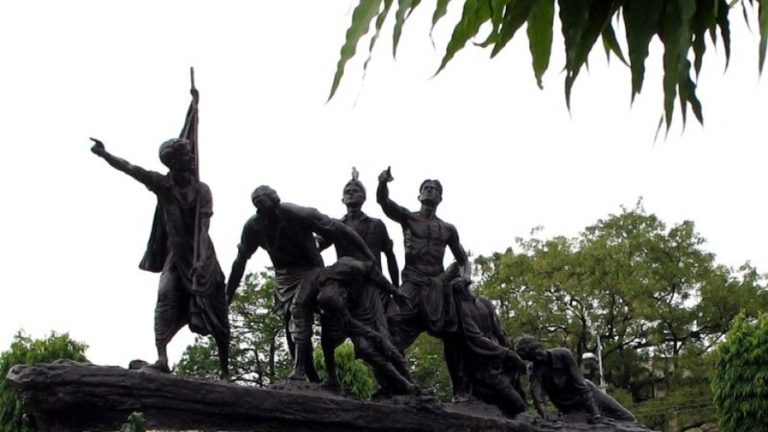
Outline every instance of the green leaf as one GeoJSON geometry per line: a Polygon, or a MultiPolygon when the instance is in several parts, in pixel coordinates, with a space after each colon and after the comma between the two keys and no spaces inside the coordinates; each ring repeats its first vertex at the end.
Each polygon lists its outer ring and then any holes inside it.
{"type": "Polygon", "coordinates": [[[396,57],[397,49],[405,22],[410,15],[411,12],[420,4],[421,0],[398,0],[398,8],[396,12],[396,20],[393,35],[393,57],[396,57]]]}
{"type": "Polygon", "coordinates": [[[496,56],[506,45],[513,37],[516,32],[526,21],[530,14],[534,0],[512,0],[506,6],[501,28],[499,31],[499,39],[495,44],[491,54],[492,58],[496,56]]]}
{"type": "Polygon", "coordinates": [[[543,88],[542,81],[543,75],[548,68],[551,52],[553,36],[554,8],[554,0],[533,0],[533,2],[528,19],[528,27],[527,31],[534,72],[539,88],[543,88]]]}
{"type": "Polygon", "coordinates": [[[367,33],[371,22],[378,14],[381,6],[382,0],[359,0],[358,6],[355,9],[352,16],[352,21],[346,33],[346,39],[344,44],[341,49],[341,53],[340,58],[337,64],[337,68],[328,100],[334,96],[344,72],[345,65],[355,54],[357,45],[361,37],[367,33]]]}
{"type": "Polygon", "coordinates": [[[606,55],[610,60],[610,53],[613,52],[620,60],[624,64],[629,67],[629,64],[626,59],[620,46],[614,31],[613,27],[610,23],[603,31],[602,35],[602,39],[606,54],[606,55]]]}
{"type": "Polygon", "coordinates": [[[387,16],[393,4],[393,0],[384,0],[384,7],[378,15],[375,24],[375,33],[372,37],[370,41],[369,50],[369,54],[363,65],[364,77],[367,70],[368,65],[371,59],[374,46],[380,34],[380,31],[387,16]]]}
{"type": "Polygon", "coordinates": [[[684,125],[686,121],[687,105],[690,104],[695,116],[699,122],[703,124],[703,116],[701,104],[695,93],[696,87],[695,83],[690,79],[690,73],[691,63],[686,58],[681,69],[681,80],[679,86],[679,98],[684,125]]]}
{"type": "Polygon", "coordinates": [[[565,47],[566,59],[566,69],[571,70],[574,63],[574,58],[581,39],[582,32],[586,29],[589,19],[589,13],[593,0],[558,0],[560,18],[565,47]]]}
{"type": "Polygon", "coordinates": [[[761,0],[759,8],[759,25],[761,38],[759,48],[759,70],[761,74],[762,72],[766,55],[766,49],[768,46],[768,6],[766,0],[761,0]]]}
{"type": "Polygon", "coordinates": [[[691,23],[696,7],[696,0],[673,0],[667,2],[662,25],[664,48],[663,62],[664,68],[663,86],[664,92],[664,109],[667,132],[671,126],[672,117],[674,112],[674,100],[677,94],[678,83],[687,78],[687,73],[683,76],[687,54],[692,42],[691,23]]]}
{"type": "Polygon", "coordinates": [[[440,19],[447,14],[447,8],[450,0],[437,0],[436,8],[433,14],[431,27],[430,30],[430,38],[432,38],[433,31],[435,26],[440,19]]]}
{"type": "Polygon", "coordinates": [[[717,25],[720,29],[721,37],[723,41],[723,44],[726,55],[726,70],[729,63],[731,52],[730,42],[731,42],[729,25],[728,14],[731,7],[727,2],[727,0],[720,0],[717,10],[718,15],[716,19],[717,25]]]}
{"type": "Polygon", "coordinates": [[[503,23],[505,10],[507,4],[515,0],[490,0],[491,18],[492,28],[486,40],[476,45],[484,48],[496,43],[499,39],[500,36],[499,31],[503,23]]]}
{"type": "Polygon", "coordinates": [[[693,21],[693,48],[695,57],[694,64],[696,75],[698,77],[703,63],[703,59],[706,49],[706,31],[716,29],[716,20],[718,12],[718,4],[717,0],[700,0],[697,7],[693,21]]]}
{"type": "Polygon", "coordinates": [[[490,19],[490,4],[488,0],[466,0],[461,18],[455,27],[440,66],[435,75],[439,74],[458,51],[462,49],[470,39],[476,35],[481,25],[490,19]]]}
{"type": "Polygon", "coordinates": [[[648,47],[653,36],[661,30],[661,18],[664,7],[664,0],[626,0],[623,11],[632,79],[632,100],[641,91],[644,78],[645,68],[644,64],[648,54],[648,47]]]}
{"type": "Polygon", "coordinates": [[[581,0],[577,1],[567,0],[560,0],[560,14],[566,48],[566,70],[565,89],[567,105],[570,109],[570,96],[572,87],[582,67],[587,60],[588,55],[597,39],[609,22],[611,15],[615,10],[613,0],[581,0]]]}

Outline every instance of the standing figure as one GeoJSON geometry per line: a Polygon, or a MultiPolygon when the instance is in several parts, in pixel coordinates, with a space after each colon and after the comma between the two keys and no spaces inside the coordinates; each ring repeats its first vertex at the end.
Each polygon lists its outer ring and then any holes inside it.
{"type": "Polygon", "coordinates": [[[373,262],[359,260],[344,256],[321,272],[318,278],[319,286],[318,303],[321,313],[322,334],[321,338],[327,375],[324,386],[332,390],[338,390],[340,386],[336,372],[335,349],[348,337],[352,340],[356,357],[362,359],[371,366],[380,386],[386,387],[391,394],[417,393],[419,389],[412,382],[404,358],[391,343],[382,306],[381,295],[391,296],[397,304],[404,304],[407,300],[381,273],[373,262]]]}
{"type": "Polygon", "coordinates": [[[532,366],[529,372],[529,378],[534,406],[539,414],[547,420],[555,420],[558,416],[547,413],[544,408],[542,390],[561,413],[583,412],[587,413],[587,420],[592,423],[600,421],[601,415],[618,420],[629,421],[635,421],[635,417],[615,400],[596,386],[590,381],[583,378],[575,359],[571,352],[565,348],[556,348],[548,350],[536,339],[530,336],[523,336],[516,341],[515,349],[521,358],[532,362],[532,366]]]}
{"type": "Polygon", "coordinates": [[[159,159],[170,171],[164,175],[132,164],[107,152],[103,143],[95,138],[91,151],[113,167],[136,179],[156,195],[158,201],[151,235],[144,258],[140,264],[140,269],[161,273],[154,322],[155,336],[158,358],[153,367],[163,372],[170,372],[166,348],[173,336],[187,323],[194,333],[213,336],[217,345],[222,379],[229,379],[228,350],[230,334],[225,295],[225,279],[218,262],[208,231],[211,217],[213,213],[211,192],[207,185],[198,179],[194,140],[196,133],[198,92],[192,87],[193,98],[181,138],[167,140],[159,147],[159,159]]]}
{"type": "Polygon", "coordinates": [[[471,273],[471,265],[461,244],[456,227],[436,217],[436,210],[442,199],[442,186],[439,180],[424,180],[419,189],[420,210],[414,213],[390,200],[387,183],[393,180],[389,168],[380,174],[377,192],[377,200],[388,217],[401,225],[404,237],[405,255],[405,266],[402,273],[403,281],[399,291],[410,299],[410,305],[399,309],[390,315],[389,324],[395,346],[403,352],[424,331],[443,339],[444,355],[452,381],[454,397],[460,399],[466,395],[462,384],[460,360],[457,343],[452,336],[457,330],[456,308],[450,287],[441,282],[444,271],[443,262],[446,246],[450,249],[458,265],[459,277],[468,281],[471,273]]]}
{"type": "Polygon", "coordinates": [[[227,284],[227,298],[230,303],[243,276],[248,259],[261,247],[267,251],[273,264],[276,276],[275,293],[277,302],[286,324],[286,336],[289,348],[295,360],[294,370],[288,379],[302,380],[306,377],[315,382],[320,381],[313,364],[311,340],[313,316],[316,306],[318,288],[317,275],[325,267],[315,241],[315,234],[352,249],[369,261],[374,261],[374,256],[359,236],[352,229],[314,209],[281,202],[276,192],[268,186],[259,186],[252,192],[251,199],[258,212],[245,223],[238,249],[227,284]]]}
{"type": "MultiPolygon", "coordinates": [[[[365,242],[376,258],[375,262],[379,271],[383,272],[382,267],[381,255],[386,256],[388,273],[393,286],[399,286],[399,277],[397,261],[393,249],[393,243],[389,236],[385,224],[379,219],[372,218],[362,211],[362,206],[366,200],[366,189],[359,180],[359,172],[353,167],[351,180],[343,187],[342,203],[347,207],[347,212],[339,221],[355,230],[365,242]]],[[[359,259],[366,259],[354,250],[346,247],[342,244],[335,244],[337,258],[348,256],[359,259]]],[[[321,251],[330,246],[333,242],[322,237],[319,241],[319,247],[321,251]]]]}

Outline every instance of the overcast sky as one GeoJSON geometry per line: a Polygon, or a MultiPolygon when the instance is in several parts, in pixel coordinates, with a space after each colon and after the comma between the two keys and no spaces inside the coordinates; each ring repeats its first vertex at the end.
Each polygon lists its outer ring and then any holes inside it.
{"type": "MultiPolygon", "coordinates": [[[[470,47],[458,54],[444,72],[432,79],[463,2],[456,2],[435,31],[436,50],[428,38],[433,2],[423,2],[406,25],[396,61],[391,57],[391,17],[379,41],[364,81],[362,67],[368,40],[360,44],[360,55],[349,64],[337,96],[325,103],[354,2],[350,0],[316,1],[29,1],[0,3],[0,141],[4,149],[0,163],[3,297],[0,315],[0,350],[6,349],[19,328],[38,338],[56,329],[90,345],[87,355],[94,363],[124,365],[136,357],[154,361],[153,313],[159,275],[139,271],[156,200],[144,187],[91,154],[89,136],[101,138],[110,152],[146,168],[165,172],[157,157],[158,144],[179,134],[189,100],[189,66],[194,66],[200,94],[200,176],[212,188],[215,214],[210,229],[223,269],[228,275],[244,221],[254,212],[248,195],[260,183],[273,186],[284,201],[315,207],[332,216],[342,216],[341,191],[355,165],[370,194],[364,211],[384,219],[374,197],[377,173],[391,165],[395,181],[389,186],[394,201],[417,210],[417,188],[423,178],[439,178],[445,194],[437,215],[457,226],[463,245],[475,255],[502,251],[537,226],[545,226],[542,236],[576,235],[586,226],[643,198],[645,207],[670,225],[691,219],[720,263],[735,267],[749,260],[761,271],[768,269],[768,209],[765,194],[767,84],[757,72],[758,36],[749,31],[738,13],[732,14],[733,50],[730,69],[724,74],[724,56],[710,47],[699,82],[706,126],[691,121],[683,133],[679,114],[667,139],[653,140],[662,107],[660,43],[654,42],[643,93],[630,108],[630,71],[614,59],[609,66],[599,45],[574,87],[570,114],[564,103],[562,39],[557,25],[552,63],[540,91],[535,84],[524,31],[492,62],[488,50],[470,47]]],[[[185,328],[168,347],[174,363],[194,337],[185,328]]],[[[402,263],[402,235],[397,224],[386,221],[402,263]]],[[[265,252],[260,250],[247,265],[251,272],[270,264],[265,252]]]]}

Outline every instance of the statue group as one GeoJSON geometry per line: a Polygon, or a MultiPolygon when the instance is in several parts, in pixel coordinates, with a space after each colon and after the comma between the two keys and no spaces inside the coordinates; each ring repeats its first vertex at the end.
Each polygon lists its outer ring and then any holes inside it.
{"type": "Polygon", "coordinates": [[[320,382],[314,366],[312,338],[316,314],[319,318],[327,378],[321,385],[330,392],[340,390],[333,350],[349,337],[357,355],[371,366],[379,386],[375,399],[423,393],[412,380],[404,356],[405,351],[423,331],[443,341],[444,359],[450,375],[454,402],[477,400],[496,406],[508,418],[526,411],[525,393],[521,387],[521,377],[528,374],[534,408],[546,421],[558,418],[544,409],[545,394],[560,413],[582,412],[590,422],[599,422],[602,416],[634,422],[633,415],[583,376],[573,355],[565,348],[547,349],[533,337],[523,335],[512,345],[489,300],[471,293],[471,265],[455,227],[436,216],[443,190],[440,181],[427,178],[419,187],[420,208],[414,212],[391,200],[387,183],[394,181],[389,168],[380,173],[375,197],[384,214],[402,227],[405,256],[401,282],[392,242],[384,222],[361,211],[368,194],[355,169],[342,191],[342,201],[348,212],[339,220],[311,208],[283,202],[276,191],[267,185],[257,186],[250,197],[256,211],[245,223],[228,280],[220,267],[208,230],[213,212],[211,190],[198,177],[197,138],[198,92],[192,83],[192,98],[181,135],[160,145],[159,158],[168,169],[167,174],[146,170],[109,153],[102,142],[93,138],[92,152],[147,187],[158,198],[151,235],[140,269],[161,273],[154,322],[158,360],[149,368],[169,374],[166,345],[185,324],[196,334],[213,336],[218,348],[221,379],[229,380],[228,355],[230,338],[228,306],[236,295],[249,258],[261,247],[268,253],[275,271],[275,296],[286,331],[287,344],[295,363],[288,380],[320,382]],[[320,252],[333,245],[338,261],[326,267],[320,252]],[[445,249],[449,249],[455,262],[444,269],[445,249]],[[388,278],[383,275],[382,254],[386,260],[388,278]]]}

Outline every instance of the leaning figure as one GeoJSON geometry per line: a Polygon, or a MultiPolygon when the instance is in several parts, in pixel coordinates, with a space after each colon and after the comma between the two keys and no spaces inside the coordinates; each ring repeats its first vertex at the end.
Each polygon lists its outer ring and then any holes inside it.
{"type": "Polygon", "coordinates": [[[244,225],[237,253],[227,283],[227,299],[231,302],[242,279],[247,261],[260,247],[266,250],[273,264],[276,276],[275,293],[279,311],[284,319],[288,347],[295,361],[293,370],[288,379],[319,381],[319,377],[314,367],[312,356],[312,329],[318,289],[317,277],[324,264],[315,240],[315,235],[331,240],[335,244],[342,244],[354,250],[368,261],[374,261],[375,257],[357,233],[346,225],[321,213],[315,209],[282,202],[276,191],[267,185],[256,187],[251,196],[251,201],[258,211],[244,225]]]}
{"type": "Polygon", "coordinates": [[[229,380],[228,359],[228,348],[230,335],[225,294],[225,278],[218,262],[208,230],[212,213],[212,195],[207,185],[198,180],[195,151],[198,93],[193,84],[193,97],[181,137],[167,140],[159,147],[159,159],[170,170],[166,175],[139,167],[109,153],[102,142],[93,138],[92,152],[103,159],[114,168],[127,174],[147,187],[157,198],[157,206],[151,234],[146,253],[139,266],[143,270],[161,273],[154,320],[155,337],[158,359],[152,368],[170,374],[166,347],[175,334],[186,324],[196,334],[213,336],[218,347],[221,379],[229,380]]]}
{"type": "Polygon", "coordinates": [[[318,277],[319,290],[317,302],[321,313],[321,339],[327,375],[324,385],[327,389],[339,391],[340,387],[336,370],[335,349],[348,337],[352,340],[356,356],[370,365],[380,386],[387,388],[388,394],[416,394],[419,390],[411,379],[405,360],[391,342],[381,299],[382,296],[390,296],[398,304],[407,304],[407,298],[396,289],[380,272],[374,262],[357,260],[343,255],[337,262],[321,271],[318,277]]]}
{"type": "Polygon", "coordinates": [[[565,348],[556,348],[548,350],[536,339],[531,336],[523,336],[515,342],[515,350],[522,359],[530,361],[532,365],[529,372],[531,391],[535,409],[544,418],[548,420],[555,420],[558,416],[545,412],[542,391],[547,395],[550,400],[561,413],[566,414],[577,412],[586,413],[588,422],[593,423],[600,421],[601,416],[624,421],[636,421],[635,417],[615,400],[596,386],[590,381],[583,378],[575,359],[571,352],[565,348]]]}

